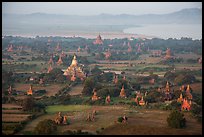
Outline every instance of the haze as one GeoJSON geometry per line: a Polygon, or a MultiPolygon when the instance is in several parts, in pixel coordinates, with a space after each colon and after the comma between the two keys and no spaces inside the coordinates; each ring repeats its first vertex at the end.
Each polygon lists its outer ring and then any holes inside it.
{"type": "Polygon", "coordinates": [[[2,7],[2,13],[29,14],[38,12],[43,13],[55,14],[59,14],[86,15],[96,15],[101,14],[103,13],[116,15],[117,14],[130,14],[134,15],[147,14],[164,14],[173,12],[178,11],[182,9],[189,8],[202,8],[202,3],[200,2],[3,2],[2,7]]]}

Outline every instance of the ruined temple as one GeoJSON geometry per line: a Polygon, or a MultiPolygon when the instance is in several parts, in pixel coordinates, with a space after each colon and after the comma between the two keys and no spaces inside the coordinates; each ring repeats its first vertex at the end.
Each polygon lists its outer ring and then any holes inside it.
{"type": "Polygon", "coordinates": [[[101,34],[99,34],[96,39],[93,43],[95,45],[102,45],[103,43],[103,41],[100,35],[101,34]]]}

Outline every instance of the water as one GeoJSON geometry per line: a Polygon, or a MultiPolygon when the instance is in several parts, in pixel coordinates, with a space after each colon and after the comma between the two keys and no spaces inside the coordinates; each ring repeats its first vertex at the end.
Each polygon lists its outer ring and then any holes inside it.
{"type": "Polygon", "coordinates": [[[202,39],[202,24],[160,24],[158,25],[144,25],[141,27],[137,27],[125,29],[122,31],[125,33],[136,34],[140,34],[148,36],[154,36],[160,38],[166,39],[171,38],[175,38],[179,39],[182,37],[186,37],[194,39],[202,39]]]}

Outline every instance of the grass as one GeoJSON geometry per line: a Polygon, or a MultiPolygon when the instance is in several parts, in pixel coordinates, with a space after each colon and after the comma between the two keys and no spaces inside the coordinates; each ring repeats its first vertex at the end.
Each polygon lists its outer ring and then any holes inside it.
{"type": "Polygon", "coordinates": [[[79,111],[83,111],[87,109],[91,108],[91,106],[85,105],[52,105],[54,106],[49,106],[46,108],[46,112],[50,114],[51,114],[58,112],[66,112],[79,111]]]}

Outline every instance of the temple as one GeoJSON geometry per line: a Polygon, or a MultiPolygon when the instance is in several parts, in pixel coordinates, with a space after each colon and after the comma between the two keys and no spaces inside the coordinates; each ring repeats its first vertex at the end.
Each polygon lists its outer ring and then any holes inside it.
{"type": "Polygon", "coordinates": [[[109,104],[110,104],[111,101],[110,96],[109,94],[106,98],[106,103],[109,104]]]}
{"type": "Polygon", "coordinates": [[[163,58],[168,59],[170,59],[174,56],[171,55],[171,51],[168,47],[166,51],[166,56],[163,58]]]}
{"type": "Polygon", "coordinates": [[[140,101],[139,100],[139,105],[142,106],[146,105],[145,104],[145,101],[143,99],[143,95],[140,101]]]}
{"type": "Polygon", "coordinates": [[[166,100],[170,100],[171,98],[170,89],[169,82],[167,81],[165,89],[165,98],[166,100]]]}
{"type": "Polygon", "coordinates": [[[113,83],[116,84],[118,83],[118,75],[115,74],[113,79],[113,83]]]}
{"type": "Polygon", "coordinates": [[[185,99],[184,98],[183,103],[181,107],[181,110],[183,111],[187,110],[185,111],[189,111],[191,108],[191,101],[189,101],[189,103],[187,99],[185,99]]]}
{"type": "Polygon", "coordinates": [[[103,41],[100,35],[101,34],[99,34],[95,41],[92,43],[95,45],[102,45],[103,43],[103,41]]]}
{"type": "Polygon", "coordinates": [[[183,101],[183,97],[181,92],[179,99],[178,97],[177,102],[181,103],[183,101]]]}
{"type": "Polygon", "coordinates": [[[95,101],[100,99],[101,98],[97,96],[97,93],[95,88],[93,91],[92,101],[95,101]]]}
{"type": "Polygon", "coordinates": [[[138,47],[137,52],[140,53],[142,51],[140,45],[138,45],[138,47]]]}
{"type": "Polygon", "coordinates": [[[10,45],[9,46],[7,51],[9,52],[13,52],[13,45],[12,44],[10,45]]]}
{"type": "Polygon", "coordinates": [[[53,54],[50,58],[49,62],[47,63],[53,65],[54,63],[53,58],[53,54]]]}
{"type": "Polygon", "coordinates": [[[12,93],[12,89],[11,84],[8,90],[8,94],[11,95],[12,93]]]}
{"type": "Polygon", "coordinates": [[[77,77],[81,79],[82,81],[85,77],[85,75],[81,68],[78,66],[78,62],[75,53],[71,64],[64,72],[64,75],[67,76],[72,77],[74,74],[74,77],[77,77]]]}
{"type": "Polygon", "coordinates": [[[123,85],[120,93],[120,97],[125,98],[126,98],[126,94],[124,89],[124,85],[123,85]]]}
{"type": "Polygon", "coordinates": [[[191,89],[190,91],[190,85],[188,85],[186,90],[186,94],[185,94],[187,99],[193,100],[192,99],[192,94],[190,93],[191,89]]]}
{"type": "Polygon", "coordinates": [[[60,55],[57,63],[58,65],[62,65],[63,63],[61,55],[60,55]]]}
{"type": "Polygon", "coordinates": [[[28,91],[27,90],[27,95],[32,95],[33,93],[32,85],[30,85],[30,87],[28,91]]]}
{"type": "Polygon", "coordinates": [[[50,65],[48,69],[47,73],[50,73],[53,69],[51,65],[50,65]]]}

